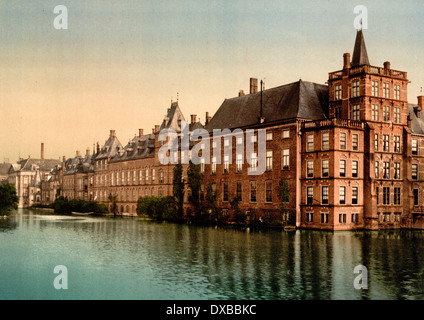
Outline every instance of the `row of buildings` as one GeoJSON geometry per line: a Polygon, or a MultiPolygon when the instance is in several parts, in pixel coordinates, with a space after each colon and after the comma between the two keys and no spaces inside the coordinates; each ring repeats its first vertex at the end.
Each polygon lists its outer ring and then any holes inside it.
{"type": "MultiPolygon", "coordinates": [[[[262,175],[249,175],[247,169],[253,165],[245,160],[258,158],[257,134],[251,138],[256,148],[240,159],[235,152],[238,141],[230,135],[222,137],[234,150],[231,163],[222,151],[221,155],[213,155],[201,165],[204,176],[203,188],[212,182],[219,195],[219,205],[223,212],[231,215],[230,201],[236,196],[240,199],[240,208],[248,214],[252,210],[260,214],[269,213],[281,218],[278,190],[281,179],[288,182],[290,194],[286,207],[292,212],[292,219],[297,227],[332,230],[399,228],[424,228],[424,123],[421,112],[424,107],[424,96],[419,96],[416,104],[407,102],[407,87],[409,83],[406,72],[394,70],[388,61],[381,68],[370,64],[362,31],[357,31],[353,54],[344,53],[342,70],[329,73],[327,85],[300,80],[296,82],[265,90],[258,83],[257,79],[250,79],[249,93],[239,92],[238,96],[224,101],[212,118],[207,113],[204,124],[200,123],[195,115],[191,115],[189,130],[203,128],[212,134],[214,129],[266,130],[266,168],[262,175]]],[[[137,198],[143,197],[172,195],[173,164],[160,164],[158,153],[163,143],[157,139],[161,129],[171,129],[181,133],[181,124],[185,119],[176,101],[167,110],[163,123],[154,127],[149,134],[139,130],[138,134],[125,145],[121,143],[112,129],[104,145],[84,154],[76,153],[75,157],[61,160],[27,159],[10,166],[8,181],[17,184],[21,201],[19,206],[25,207],[37,202],[49,205],[59,194],[72,199],[93,200],[109,204],[108,194],[116,195],[119,212],[136,213],[137,198]]],[[[187,201],[186,210],[191,209],[187,201]]]]}

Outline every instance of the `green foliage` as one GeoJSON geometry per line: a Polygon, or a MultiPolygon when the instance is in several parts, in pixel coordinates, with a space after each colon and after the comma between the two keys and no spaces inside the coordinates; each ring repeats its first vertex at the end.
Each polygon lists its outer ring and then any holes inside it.
{"type": "Polygon", "coordinates": [[[17,209],[18,208],[19,198],[17,195],[16,189],[14,184],[6,183],[8,184],[4,184],[0,185],[0,215],[10,215],[13,209],[17,209]]]}
{"type": "Polygon", "coordinates": [[[108,199],[111,203],[111,208],[110,210],[115,216],[117,212],[117,203],[116,205],[117,199],[117,195],[115,195],[109,194],[108,199]]]}
{"type": "Polygon", "coordinates": [[[226,219],[223,219],[220,208],[218,207],[217,200],[219,195],[215,188],[213,186],[215,185],[213,181],[211,181],[208,186],[207,188],[205,200],[206,200],[206,204],[203,211],[204,211],[204,215],[203,220],[208,220],[212,222],[224,222],[222,221],[226,219]]]}
{"type": "Polygon", "coordinates": [[[199,217],[201,211],[200,200],[200,194],[201,186],[203,182],[203,175],[201,172],[200,165],[193,164],[191,161],[187,172],[188,178],[188,185],[191,191],[191,195],[190,195],[188,200],[193,207],[195,217],[199,217]]]}
{"type": "Polygon", "coordinates": [[[171,221],[178,220],[178,216],[175,204],[174,197],[139,197],[137,204],[137,215],[145,215],[153,219],[158,220],[167,220],[171,221]]]}
{"type": "Polygon", "coordinates": [[[289,187],[289,183],[287,180],[281,179],[279,183],[278,194],[277,194],[280,201],[280,211],[283,216],[283,220],[287,220],[287,218],[289,214],[289,210],[287,210],[287,202],[288,204],[290,198],[289,187]]]}
{"type": "Polygon", "coordinates": [[[175,201],[177,213],[178,218],[182,219],[183,215],[184,193],[184,182],[185,182],[183,178],[183,169],[182,165],[179,163],[175,165],[173,173],[173,194],[175,201]]]}
{"type": "Polygon", "coordinates": [[[233,209],[234,219],[234,221],[238,223],[245,224],[246,222],[246,215],[239,207],[240,200],[239,198],[235,196],[232,201],[230,201],[231,208],[233,209]]]}
{"type": "Polygon", "coordinates": [[[87,213],[91,212],[99,214],[109,212],[106,204],[100,203],[92,201],[86,201],[73,199],[69,200],[60,195],[55,201],[52,206],[55,212],[55,213],[66,214],[71,214],[72,212],[87,213]]]}

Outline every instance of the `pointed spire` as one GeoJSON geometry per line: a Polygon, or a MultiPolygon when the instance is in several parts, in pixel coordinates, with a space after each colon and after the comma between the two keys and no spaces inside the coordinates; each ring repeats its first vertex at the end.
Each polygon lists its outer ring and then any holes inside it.
{"type": "Polygon", "coordinates": [[[370,65],[368,57],[367,51],[363,34],[362,30],[358,30],[356,38],[354,50],[352,59],[352,63],[351,65],[352,67],[365,65],[370,65]]]}

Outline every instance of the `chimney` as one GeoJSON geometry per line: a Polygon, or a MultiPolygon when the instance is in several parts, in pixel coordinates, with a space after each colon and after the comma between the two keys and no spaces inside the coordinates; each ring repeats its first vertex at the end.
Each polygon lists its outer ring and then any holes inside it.
{"type": "Polygon", "coordinates": [[[411,124],[412,120],[410,116],[410,114],[408,114],[407,119],[407,125],[410,129],[411,128],[411,124]]]}
{"type": "Polygon", "coordinates": [[[197,123],[196,122],[196,115],[191,115],[191,124],[197,123]]]}
{"type": "Polygon", "coordinates": [[[96,150],[98,154],[100,151],[100,147],[98,142],[97,141],[96,150]]]}
{"type": "Polygon", "coordinates": [[[62,158],[62,168],[64,171],[65,168],[66,158],[64,155],[62,158]]]}
{"type": "Polygon", "coordinates": [[[76,153],[76,157],[80,157],[80,151],[77,150],[76,153]]]}
{"type": "Polygon", "coordinates": [[[41,143],[41,160],[44,160],[44,143],[41,143]]]}
{"type": "Polygon", "coordinates": [[[343,56],[344,61],[343,68],[344,69],[349,69],[351,65],[351,57],[350,53],[345,53],[343,56]]]}
{"type": "Polygon", "coordinates": [[[209,115],[209,112],[206,112],[205,121],[205,125],[206,125],[210,122],[211,118],[209,115]]]}
{"type": "Polygon", "coordinates": [[[391,65],[389,61],[385,61],[387,62],[384,62],[384,69],[389,70],[390,70],[391,65]]]}
{"type": "Polygon", "coordinates": [[[154,134],[159,132],[160,126],[161,125],[155,125],[153,129],[152,130],[153,135],[154,134]]]}
{"type": "Polygon", "coordinates": [[[144,130],[143,129],[139,129],[139,137],[142,137],[143,136],[143,132],[144,130]]]}
{"type": "Polygon", "coordinates": [[[418,106],[422,109],[424,109],[424,96],[423,97],[422,95],[417,97],[418,99],[418,106]]]}
{"type": "Polygon", "coordinates": [[[255,78],[250,78],[250,94],[257,93],[258,87],[258,80],[255,78]]]}
{"type": "Polygon", "coordinates": [[[115,137],[115,130],[110,130],[110,138],[115,137]]]}
{"type": "Polygon", "coordinates": [[[238,96],[240,97],[245,95],[244,91],[242,90],[240,90],[238,96]]]}
{"type": "Polygon", "coordinates": [[[88,147],[86,150],[86,157],[89,157],[90,155],[90,150],[88,147]]]}

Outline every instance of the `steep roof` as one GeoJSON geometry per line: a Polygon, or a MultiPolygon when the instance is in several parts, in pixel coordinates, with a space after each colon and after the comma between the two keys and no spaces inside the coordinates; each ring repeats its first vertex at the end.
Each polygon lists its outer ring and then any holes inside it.
{"type": "Polygon", "coordinates": [[[111,160],[111,162],[115,162],[128,160],[135,159],[154,157],[155,153],[155,134],[147,134],[149,135],[137,136],[133,138],[133,139],[129,141],[127,145],[121,149],[116,154],[111,160]]]}
{"type": "Polygon", "coordinates": [[[56,166],[61,164],[61,160],[49,159],[36,159],[29,158],[18,161],[18,166],[14,166],[15,171],[34,171],[38,169],[42,171],[49,171],[56,167],[56,166]]]}
{"type": "Polygon", "coordinates": [[[0,163],[0,176],[7,175],[11,166],[11,164],[9,163],[0,163]]]}
{"type": "Polygon", "coordinates": [[[185,119],[179,107],[178,102],[172,102],[170,108],[168,108],[167,113],[160,127],[160,130],[167,128],[172,129],[178,132],[179,131],[181,130],[180,123],[180,121],[185,121],[185,119]]]}
{"type": "Polygon", "coordinates": [[[353,67],[365,65],[370,65],[370,63],[368,57],[367,51],[363,34],[362,30],[359,30],[357,33],[354,50],[353,53],[351,66],[353,67]]]}
{"type": "Polygon", "coordinates": [[[414,111],[414,108],[419,108],[419,106],[414,104],[408,104],[407,111],[408,109],[407,113],[411,120],[411,124],[410,128],[412,132],[412,133],[424,135],[424,118],[423,120],[424,115],[422,111],[421,112],[421,117],[419,118],[418,119],[414,111]]]}
{"type": "MultiPolygon", "coordinates": [[[[328,86],[300,80],[293,83],[262,91],[262,115],[264,118],[264,123],[270,123],[283,120],[300,118],[301,119],[315,120],[326,119],[328,115],[328,86]]],[[[225,100],[206,127],[209,132],[215,129],[236,128],[240,128],[260,123],[259,122],[261,103],[261,92],[251,94],[237,97],[225,100]]]]}
{"type": "Polygon", "coordinates": [[[123,148],[117,137],[113,134],[111,134],[108,139],[105,143],[104,145],[96,155],[95,160],[105,159],[108,158],[112,158],[116,155],[119,150],[123,148]]]}

